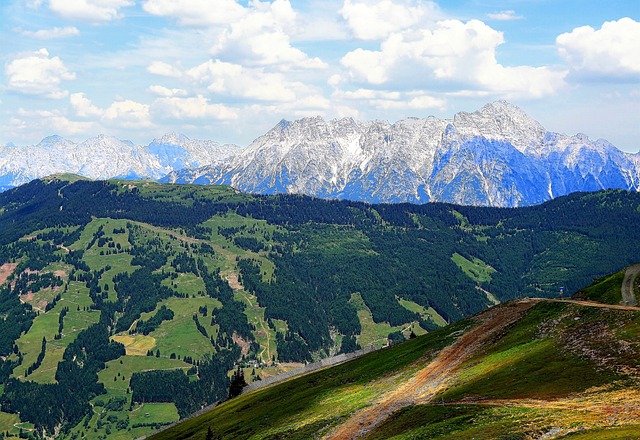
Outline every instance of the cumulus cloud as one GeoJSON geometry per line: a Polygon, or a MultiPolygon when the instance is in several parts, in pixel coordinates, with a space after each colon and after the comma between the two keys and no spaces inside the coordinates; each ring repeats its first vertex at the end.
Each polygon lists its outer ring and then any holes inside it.
{"type": "Polygon", "coordinates": [[[153,61],[147,68],[148,72],[159,76],[163,76],[167,77],[178,78],[182,76],[181,70],[169,64],[159,61],[153,61]]]}
{"type": "Polygon", "coordinates": [[[119,126],[131,128],[141,128],[153,126],[150,119],[150,105],[140,103],[130,100],[122,100],[112,103],[104,112],[102,120],[111,124],[115,124],[119,126]]]}
{"type": "Polygon", "coordinates": [[[501,11],[487,14],[487,18],[498,21],[507,21],[523,19],[524,17],[516,14],[515,10],[505,10],[501,11]]]}
{"type": "Polygon", "coordinates": [[[96,126],[94,122],[80,121],[75,121],[70,119],[58,110],[26,110],[23,108],[18,108],[17,116],[11,120],[12,128],[19,131],[27,131],[31,133],[35,131],[42,131],[48,133],[54,132],[63,135],[70,135],[90,133],[96,126]]]}
{"type": "Polygon", "coordinates": [[[339,101],[365,101],[369,107],[385,110],[413,110],[436,109],[443,110],[446,106],[446,100],[441,98],[437,98],[420,91],[401,92],[397,91],[377,90],[360,88],[354,91],[345,91],[337,90],[333,93],[332,98],[339,101]]]}
{"type": "Polygon", "coordinates": [[[586,26],[576,28],[557,37],[556,42],[560,54],[570,66],[573,77],[600,80],[627,80],[640,79],[640,23],[628,17],[615,21],[605,22],[599,30],[586,26]]]}
{"type": "Polygon", "coordinates": [[[49,9],[58,15],[66,19],[86,21],[97,23],[98,22],[107,22],[120,17],[120,9],[125,7],[134,5],[133,0],[48,0],[49,9]]]}
{"type": "Polygon", "coordinates": [[[223,62],[219,60],[210,60],[190,70],[185,74],[197,83],[205,85],[209,92],[224,96],[229,96],[266,101],[284,102],[298,100],[307,95],[312,94],[311,89],[303,83],[289,80],[286,76],[280,73],[269,73],[260,68],[249,68],[236,64],[223,62]]]}
{"type": "Polygon", "coordinates": [[[339,12],[345,20],[356,38],[364,40],[382,40],[392,33],[409,28],[425,21],[425,19],[432,20],[439,15],[437,4],[431,2],[413,1],[397,3],[389,0],[377,1],[366,0],[360,1],[345,0],[342,8],[339,12]]]}
{"type": "Polygon", "coordinates": [[[71,26],[62,28],[58,27],[54,27],[50,29],[43,29],[35,31],[21,31],[22,35],[32,38],[44,40],[49,40],[54,39],[65,38],[79,35],[80,31],[75,27],[71,26]]]}
{"type": "Polygon", "coordinates": [[[177,88],[170,89],[166,87],[159,85],[151,85],[148,90],[152,93],[158,96],[162,97],[187,96],[187,91],[183,89],[177,88]]]}
{"type": "Polygon", "coordinates": [[[5,73],[8,79],[8,88],[15,91],[26,94],[39,95],[55,99],[59,99],[67,96],[69,93],[61,88],[61,82],[68,80],[72,80],[76,77],[75,73],[70,72],[59,57],[50,57],[48,51],[43,48],[36,52],[31,53],[15,59],[8,64],[5,68],[5,73]]]}
{"type": "Polygon", "coordinates": [[[84,93],[74,93],[70,95],[70,104],[76,115],[82,117],[88,117],[103,116],[104,111],[96,106],[86,97],[84,93]]]}
{"type": "Polygon", "coordinates": [[[357,49],[345,55],[341,62],[347,72],[348,79],[354,82],[376,85],[390,85],[416,89],[453,87],[486,90],[509,97],[541,97],[554,93],[564,85],[565,72],[543,67],[517,66],[511,67],[501,65],[496,58],[496,48],[505,42],[502,33],[475,19],[464,23],[458,20],[445,20],[437,23],[433,29],[418,29],[392,34],[382,43],[379,51],[357,49]]]}
{"type": "Polygon", "coordinates": [[[152,106],[152,110],[154,114],[164,118],[183,120],[188,119],[205,119],[228,120],[237,119],[238,115],[235,111],[221,104],[211,104],[205,97],[198,95],[199,96],[186,98],[174,97],[161,98],[155,101],[152,106]]]}
{"type": "Polygon", "coordinates": [[[310,58],[307,54],[291,45],[290,35],[295,31],[296,21],[296,14],[288,0],[276,0],[271,3],[251,2],[252,7],[247,14],[237,21],[231,23],[230,27],[225,30],[210,51],[214,55],[247,65],[267,65],[286,70],[292,67],[309,68],[326,68],[326,64],[318,58],[310,58]]]}
{"type": "Polygon", "coordinates": [[[246,10],[234,0],[216,0],[215,6],[206,1],[198,0],[147,0],[143,5],[143,9],[147,12],[153,15],[173,18],[177,19],[180,24],[186,26],[196,26],[223,25],[238,20],[246,14],[246,10]]]}

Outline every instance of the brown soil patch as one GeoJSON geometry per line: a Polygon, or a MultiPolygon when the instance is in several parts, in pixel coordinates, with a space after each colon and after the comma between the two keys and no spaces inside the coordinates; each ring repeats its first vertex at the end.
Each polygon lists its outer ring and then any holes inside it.
{"type": "Polygon", "coordinates": [[[537,300],[524,300],[491,309],[477,317],[478,325],[464,334],[455,342],[441,351],[436,358],[423,368],[403,385],[395,390],[382,396],[380,400],[371,406],[358,411],[349,419],[324,438],[331,439],[354,439],[365,435],[395,412],[405,407],[427,403],[440,391],[445,388],[457,368],[495,335],[514,322],[527,310],[540,301],[537,300]]]}
{"type": "Polygon", "coordinates": [[[27,293],[29,294],[24,295],[20,295],[20,301],[23,303],[30,303],[32,302],[34,298],[34,293],[32,292],[27,293]]]}
{"type": "Polygon", "coordinates": [[[18,265],[17,263],[6,263],[0,266],[0,285],[1,285],[5,284],[8,278],[14,271],[18,265]]]}
{"type": "Polygon", "coordinates": [[[242,355],[247,355],[250,349],[250,343],[246,341],[239,335],[235,332],[234,331],[232,338],[233,342],[234,342],[240,346],[242,355]]]}
{"type": "Polygon", "coordinates": [[[226,277],[228,283],[233,290],[244,290],[244,289],[243,285],[239,282],[239,278],[237,274],[234,272],[230,272],[226,277]]]}

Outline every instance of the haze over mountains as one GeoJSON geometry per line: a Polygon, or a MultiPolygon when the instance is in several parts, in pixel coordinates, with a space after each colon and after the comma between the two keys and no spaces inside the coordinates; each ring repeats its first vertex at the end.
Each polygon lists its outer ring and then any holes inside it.
{"type": "Polygon", "coordinates": [[[536,204],[572,192],[616,188],[637,190],[640,185],[640,157],[620,150],[605,140],[592,141],[582,134],[569,136],[548,131],[519,108],[504,101],[496,101],[473,113],[458,112],[452,120],[433,118],[408,118],[392,124],[386,121],[357,121],[351,118],[326,121],[320,117],[306,118],[291,122],[284,120],[244,149],[234,145],[221,145],[211,141],[193,141],[184,136],[169,134],[143,147],[102,135],[78,144],[56,137],[50,137],[33,147],[5,147],[0,150],[0,188],[5,189],[48,174],[71,172],[93,178],[128,177],[147,177],[173,183],[228,184],[243,191],[262,194],[297,193],[319,197],[375,202],[403,202],[422,203],[440,201],[462,204],[511,207],[536,204]]]}

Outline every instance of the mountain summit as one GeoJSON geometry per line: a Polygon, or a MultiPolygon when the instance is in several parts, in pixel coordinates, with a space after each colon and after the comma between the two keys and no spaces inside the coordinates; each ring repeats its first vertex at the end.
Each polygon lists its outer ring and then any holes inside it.
{"type": "Polygon", "coordinates": [[[162,180],[167,182],[229,184],[243,191],[266,194],[279,193],[300,193],[319,197],[358,200],[372,202],[406,202],[421,203],[439,201],[463,204],[511,207],[535,204],[575,191],[590,191],[607,188],[638,189],[640,157],[622,152],[605,140],[592,141],[582,134],[571,136],[550,132],[519,108],[505,101],[497,101],[486,105],[474,113],[457,113],[452,120],[433,118],[408,118],[392,124],[385,121],[362,122],[347,118],[327,121],[319,117],[306,118],[290,122],[283,120],[267,133],[254,141],[243,151],[229,160],[212,166],[172,173],[162,180]]]}

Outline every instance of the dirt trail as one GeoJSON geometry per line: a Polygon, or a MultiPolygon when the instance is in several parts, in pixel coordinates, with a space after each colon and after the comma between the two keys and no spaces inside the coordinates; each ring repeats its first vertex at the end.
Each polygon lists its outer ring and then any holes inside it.
{"type": "Polygon", "coordinates": [[[635,282],[640,271],[640,264],[636,264],[626,268],[625,275],[621,290],[622,294],[622,300],[620,304],[626,306],[637,306],[638,302],[634,294],[634,290],[635,282]]]}
{"type": "Polygon", "coordinates": [[[422,369],[401,387],[394,391],[385,395],[376,403],[355,413],[345,422],[323,438],[329,439],[354,439],[363,436],[385,420],[393,413],[405,407],[429,402],[435,394],[444,389],[457,368],[496,334],[516,320],[527,310],[539,302],[539,300],[526,299],[492,309],[478,316],[479,325],[464,334],[455,342],[441,351],[436,358],[422,369]]]}
{"type": "Polygon", "coordinates": [[[621,310],[636,311],[640,311],[640,307],[632,305],[607,304],[590,301],[582,300],[560,299],[536,299],[536,301],[559,302],[566,303],[575,304],[588,307],[592,307],[612,309],[621,310]]]}
{"type": "MultiPolygon", "coordinates": [[[[257,298],[253,295],[247,293],[240,281],[237,273],[231,271],[226,274],[226,279],[232,289],[241,295],[250,306],[251,307],[258,307],[257,302],[257,298]]],[[[264,321],[260,320],[258,323],[259,327],[256,331],[265,333],[267,342],[266,347],[259,354],[261,357],[266,351],[266,359],[262,358],[267,362],[270,361],[272,357],[270,349],[271,342],[269,328],[265,326],[264,321]]]]}

